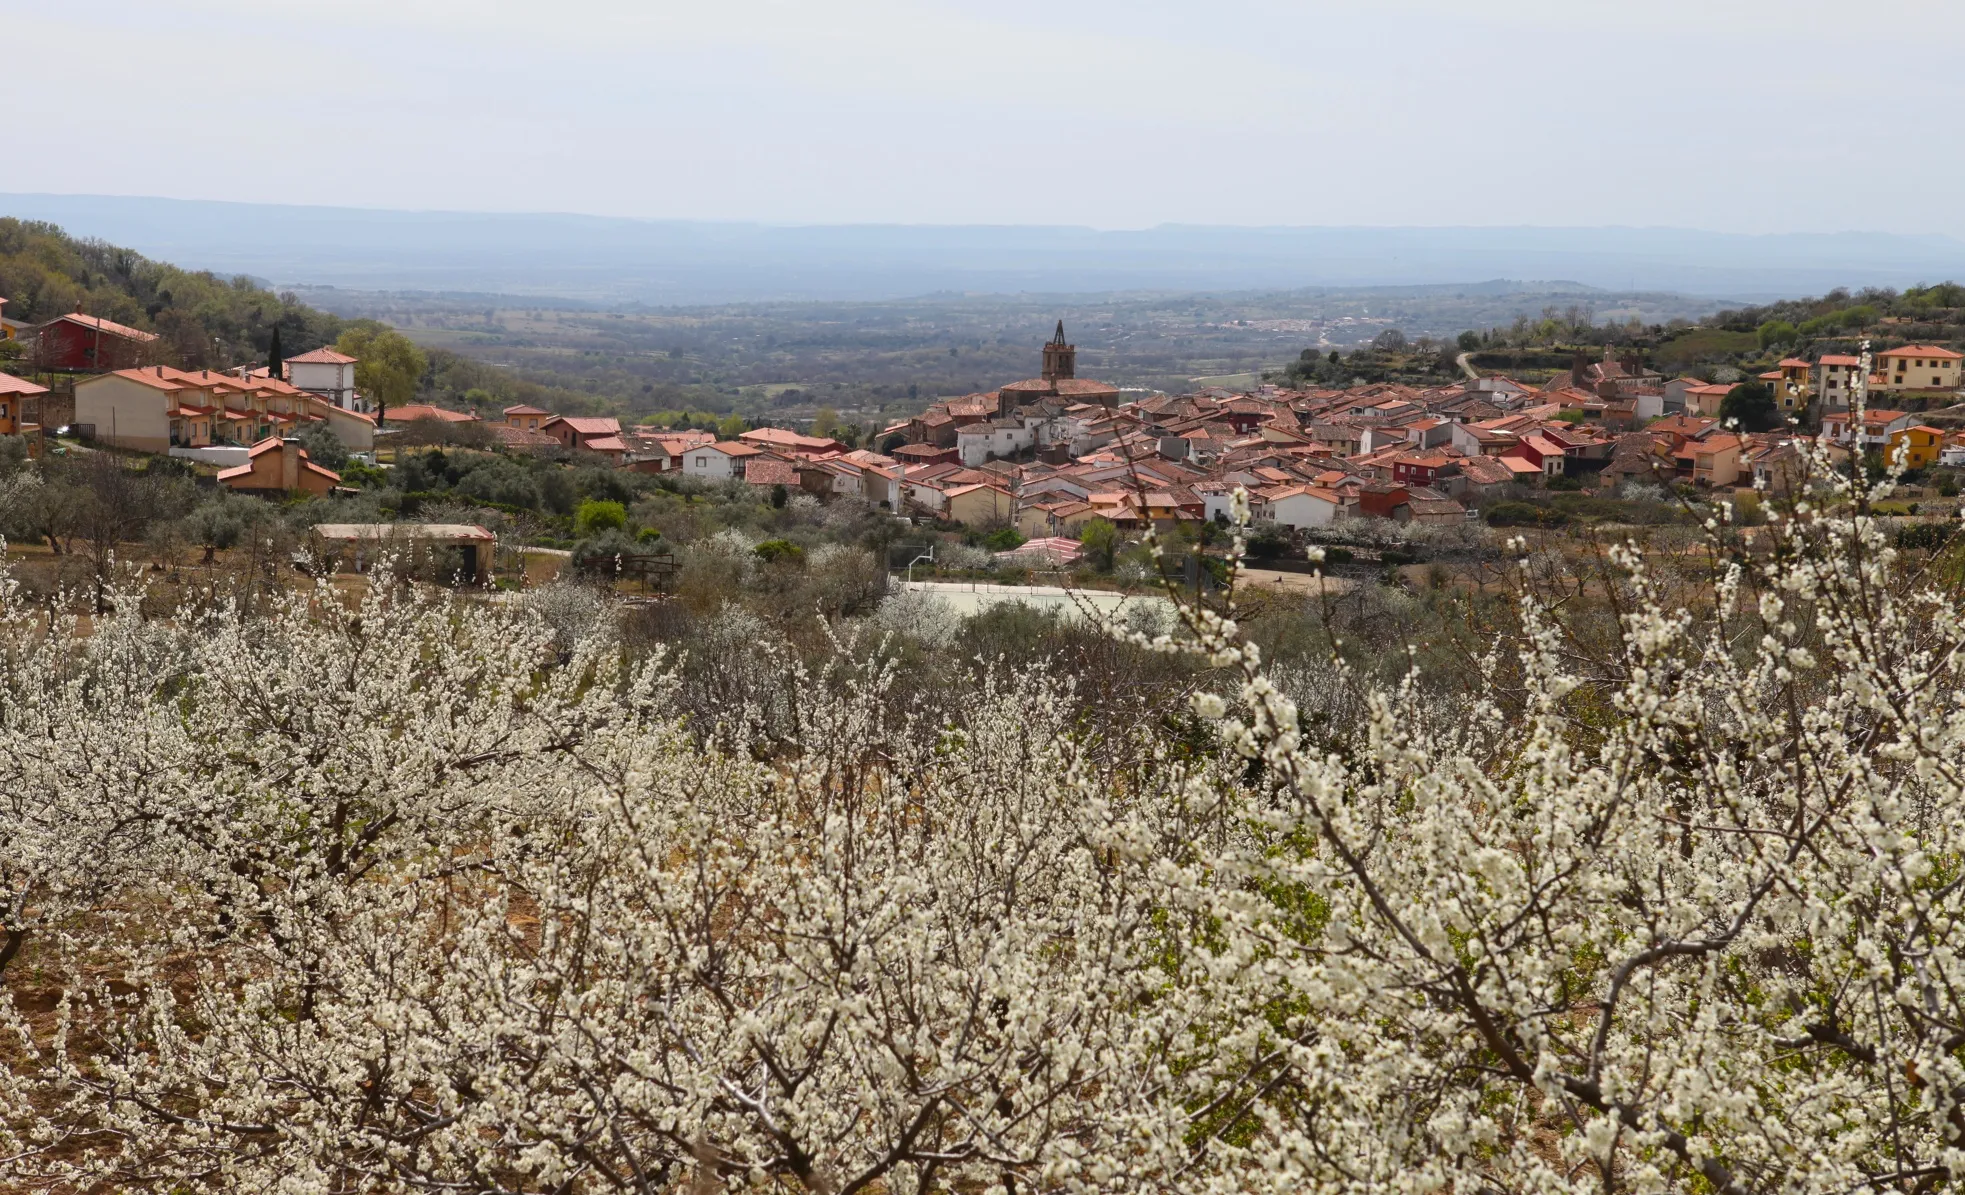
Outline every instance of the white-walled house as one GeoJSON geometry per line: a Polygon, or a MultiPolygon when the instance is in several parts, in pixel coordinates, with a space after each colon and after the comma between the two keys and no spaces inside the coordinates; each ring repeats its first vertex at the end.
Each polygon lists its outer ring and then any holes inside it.
{"type": "Polygon", "coordinates": [[[367,401],[357,397],[355,386],[355,371],[357,359],[324,347],[288,358],[285,362],[288,384],[321,397],[340,409],[370,413],[367,401]]]}
{"type": "Polygon", "coordinates": [[[973,468],[979,467],[990,459],[1010,457],[1033,443],[1033,433],[1019,421],[1012,419],[1000,419],[958,427],[956,435],[958,455],[964,465],[973,468]]]}
{"type": "Polygon", "coordinates": [[[683,457],[682,471],[684,475],[710,480],[742,479],[746,461],[763,454],[762,450],[751,445],[735,441],[724,441],[695,447],[686,451],[683,457]]]}
{"type": "Polygon", "coordinates": [[[1298,486],[1279,491],[1272,491],[1264,496],[1263,503],[1267,517],[1276,523],[1298,529],[1328,525],[1342,515],[1345,503],[1344,499],[1334,491],[1322,487],[1298,486]]]}

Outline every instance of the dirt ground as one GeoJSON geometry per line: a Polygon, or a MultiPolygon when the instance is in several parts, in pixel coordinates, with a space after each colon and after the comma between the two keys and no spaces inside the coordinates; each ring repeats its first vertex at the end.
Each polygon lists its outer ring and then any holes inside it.
{"type": "Polygon", "coordinates": [[[1319,594],[1338,595],[1356,587],[1357,581],[1345,578],[1253,568],[1244,568],[1244,581],[1262,589],[1315,595],[1319,594]]]}

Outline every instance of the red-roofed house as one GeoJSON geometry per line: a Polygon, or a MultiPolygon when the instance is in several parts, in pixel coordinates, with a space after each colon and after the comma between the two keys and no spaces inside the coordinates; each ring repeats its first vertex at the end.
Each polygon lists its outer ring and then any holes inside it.
{"type": "Polygon", "coordinates": [[[402,425],[425,420],[449,424],[457,424],[478,422],[478,417],[474,414],[456,411],[427,404],[408,404],[388,409],[384,415],[385,421],[392,420],[402,425]]]}
{"type": "Polygon", "coordinates": [[[341,409],[368,413],[368,404],[357,396],[355,382],[356,359],[329,348],[323,347],[285,359],[286,379],[291,385],[319,396],[341,409]]]}
{"type": "Polygon", "coordinates": [[[757,428],[740,434],[738,440],[756,447],[796,456],[814,456],[845,451],[845,445],[836,440],[802,435],[787,429],[775,428],[757,428]]]}
{"type": "Polygon", "coordinates": [[[1960,385],[1960,367],[1965,355],[1942,347],[1929,345],[1908,345],[1874,354],[1878,378],[1877,388],[1888,390],[1956,390],[1960,385]]]}
{"type": "Polygon", "coordinates": [[[618,441],[623,432],[617,418],[606,417],[555,416],[541,424],[540,430],[558,439],[563,446],[570,449],[586,448],[590,441],[613,438],[618,441]]]}
{"type": "Polygon", "coordinates": [[[1323,487],[1298,485],[1263,491],[1261,507],[1265,517],[1279,524],[1298,529],[1327,525],[1342,515],[1347,503],[1337,492],[1323,487]]]}
{"type": "Polygon", "coordinates": [[[1938,463],[1944,442],[1944,431],[1927,425],[1912,425],[1890,433],[1885,452],[1885,461],[1894,461],[1901,451],[1907,469],[1922,469],[1938,463]]]}
{"type": "Polygon", "coordinates": [[[609,437],[603,436],[586,439],[580,446],[583,450],[608,457],[615,466],[623,464],[627,451],[627,445],[624,439],[618,435],[609,437]]]}
{"type": "Polygon", "coordinates": [[[1566,447],[1539,433],[1534,433],[1524,437],[1505,454],[1525,460],[1538,466],[1545,477],[1559,476],[1563,473],[1567,456],[1566,447]]]}
{"type": "Polygon", "coordinates": [[[79,372],[111,371],[146,364],[155,355],[158,339],[156,335],[102,318],[79,313],[70,313],[46,322],[35,329],[34,361],[41,370],[79,372]]]}
{"type": "Polygon", "coordinates": [[[216,478],[220,483],[235,491],[268,495],[301,492],[319,495],[328,493],[341,481],[340,475],[312,462],[296,438],[270,437],[251,447],[248,464],[220,472],[216,478]]]}
{"type": "Polygon", "coordinates": [[[1814,375],[1814,389],[1825,409],[1847,408],[1851,400],[1851,394],[1860,369],[1860,358],[1852,355],[1824,354],[1816,363],[1814,375]]]}
{"type": "Polygon", "coordinates": [[[532,431],[539,431],[555,417],[552,413],[530,405],[521,404],[503,408],[502,415],[506,426],[532,431]]]}
{"type": "Polygon", "coordinates": [[[711,480],[744,479],[748,461],[765,455],[762,449],[736,441],[724,441],[696,447],[688,450],[683,457],[682,471],[685,475],[711,480]]]}
{"type": "Polygon", "coordinates": [[[324,421],[351,450],[365,451],[373,446],[373,419],[358,412],[339,409],[322,398],[276,379],[153,366],[119,370],[82,379],[74,386],[74,424],[91,426],[97,439],[124,448],[160,453],[176,448],[254,444],[270,436],[292,435],[303,423],[324,421]]]}
{"type": "Polygon", "coordinates": [[[969,526],[986,526],[1000,523],[1007,524],[1013,517],[1014,499],[1008,490],[996,485],[978,483],[954,487],[945,491],[946,516],[949,520],[969,526]]]}
{"type": "Polygon", "coordinates": [[[48,393],[46,388],[22,378],[10,374],[0,373],[0,434],[17,435],[36,429],[37,425],[24,422],[22,409],[23,400],[48,393]]]}

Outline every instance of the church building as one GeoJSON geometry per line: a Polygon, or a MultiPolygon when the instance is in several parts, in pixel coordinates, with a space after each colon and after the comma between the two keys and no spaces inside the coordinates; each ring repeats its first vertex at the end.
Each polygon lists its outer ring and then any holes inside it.
{"type": "Polygon", "coordinates": [[[1058,400],[1067,404],[1092,403],[1108,406],[1117,405],[1118,388],[1106,382],[1077,378],[1075,363],[1076,346],[1066,342],[1062,321],[1058,320],[1054,338],[1043,346],[1041,376],[1008,384],[1000,389],[1002,407],[1006,410],[1049,399],[1058,400]]]}

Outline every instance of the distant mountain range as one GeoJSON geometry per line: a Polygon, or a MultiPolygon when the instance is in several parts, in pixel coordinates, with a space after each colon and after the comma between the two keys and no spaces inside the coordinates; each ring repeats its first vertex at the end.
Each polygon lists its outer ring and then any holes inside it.
{"type": "Polygon", "coordinates": [[[943,292],[1088,294],[1100,292],[1203,291],[1469,283],[1479,279],[1568,279],[1587,286],[1747,299],[1965,278],[1965,242],[1951,237],[1867,233],[1746,235],[1659,228],[1444,227],[1440,228],[1163,226],[1137,231],[1100,231],[1082,227],[878,225],[800,226],[629,219],[559,214],[424,212],[100,196],[0,194],[0,215],[56,222],[75,235],[109,240],[185,267],[252,275],[277,284],[552,297],[616,304],[688,305],[758,301],[887,299],[943,292]]]}

